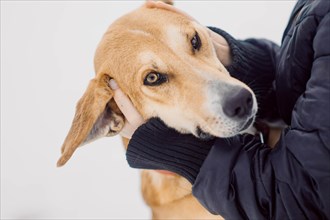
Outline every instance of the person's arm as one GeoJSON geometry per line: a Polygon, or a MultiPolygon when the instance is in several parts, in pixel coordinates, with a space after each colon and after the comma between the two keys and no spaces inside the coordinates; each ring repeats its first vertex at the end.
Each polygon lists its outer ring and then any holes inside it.
{"type": "Polygon", "coordinates": [[[330,100],[330,45],[323,42],[330,42],[329,28],[330,24],[330,15],[326,15],[319,27],[313,43],[314,59],[310,78],[307,84],[305,92],[299,97],[292,114],[291,127],[284,131],[275,149],[271,150],[253,138],[238,136],[231,139],[230,143],[221,139],[217,140],[200,170],[193,188],[193,193],[206,208],[214,213],[220,214],[226,218],[257,219],[267,218],[280,219],[330,219],[330,100]]]}
{"type": "Polygon", "coordinates": [[[192,184],[194,183],[200,168],[208,154],[214,142],[214,139],[206,141],[197,138],[191,134],[182,134],[173,129],[166,126],[164,122],[157,118],[153,118],[149,120],[135,131],[129,143],[126,155],[127,160],[129,165],[134,168],[138,168],[160,170],[168,170],[176,173],[184,177],[192,184]]]}

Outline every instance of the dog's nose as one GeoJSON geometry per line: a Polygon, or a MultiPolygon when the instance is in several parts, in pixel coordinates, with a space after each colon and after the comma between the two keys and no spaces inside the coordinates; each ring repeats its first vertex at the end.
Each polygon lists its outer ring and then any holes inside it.
{"type": "Polygon", "coordinates": [[[228,117],[235,118],[239,118],[237,119],[243,118],[251,114],[252,109],[253,105],[253,101],[251,92],[244,88],[237,88],[236,90],[231,92],[231,94],[227,96],[223,103],[223,111],[228,117]]]}

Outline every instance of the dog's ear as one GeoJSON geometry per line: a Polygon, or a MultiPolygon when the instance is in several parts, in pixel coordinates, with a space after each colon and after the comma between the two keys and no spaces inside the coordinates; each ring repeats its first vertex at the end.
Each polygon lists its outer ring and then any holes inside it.
{"type": "Polygon", "coordinates": [[[170,5],[174,5],[174,1],[172,0],[153,0],[156,1],[161,1],[165,3],[170,5]]]}
{"type": "Polygon", "coordinates": [[[70,130],[62,146],[62,157],[57,161],[57,166],[63,166],[71,157],[76,149],[80,146],[97,139],[106,136],[112,136],[118,134],[124,125],[124,117],[113,99],[113,92],[109,86],[110,76],[106,74],[98,74],[98,76],[92,80],[90,82],[87,89],[82,97],[77,104],[76,111],[70,130]]]}
{"type": "Polygon", "coordinates": [[[172,0],[162,0],[163,2],[170,5],[174,5],[174,1],[172,0]]]}

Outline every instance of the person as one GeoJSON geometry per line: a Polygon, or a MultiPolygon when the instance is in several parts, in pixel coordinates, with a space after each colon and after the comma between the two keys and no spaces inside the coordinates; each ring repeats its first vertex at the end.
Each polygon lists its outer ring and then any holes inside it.
{"type": "MultiPolygon", "coordinates": [[[[296,3],[284,33],[281,47],[267,40],[249,39],[243,41],[237,40],[224,31],[217,28],[210,28],[210,35],[219,59],[224,63],[232,75],[248,84],[253,80],[260,108],[257,117],[277,116],[284,120],[288,127],[284,129],[274,149],[260,142],[257,136],[246,134],[241,134],[226,139],[218,137],[210,140],[201,140],[189,134],[181,134],[165,125],[160,119],[154,118],[144,122],[132,104],[115,83],[111,81],[115,100],[128,120],[123,131],[127,137],[132,137],[127,150],[127,160],[130,166],[134,168],[170,170],[186,178],[193,184],[193,194],[211,213],[218,214],[227,219],[330,219],[330,11],[330,1],[322,0],[301,0],[296,3]]],[[[158,3],[148,3],[150,7],[162,8],[180,13],[184,13],[173,7],[158,3]]]]}

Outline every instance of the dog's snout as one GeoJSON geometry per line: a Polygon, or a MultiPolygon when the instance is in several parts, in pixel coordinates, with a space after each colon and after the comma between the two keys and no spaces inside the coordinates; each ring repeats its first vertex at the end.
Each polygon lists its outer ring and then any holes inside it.
{"type": "Polygon", "coordinates": [[[243,118],[251,114],[253,103],[252,93],[246,89],[244,88],[236,88],[234,92],[233,90],[230,95],[228,95],[224,101],[223,106],[223,111],[228,117],[233,118],[239,118],[237,119],[243,118]]]}

